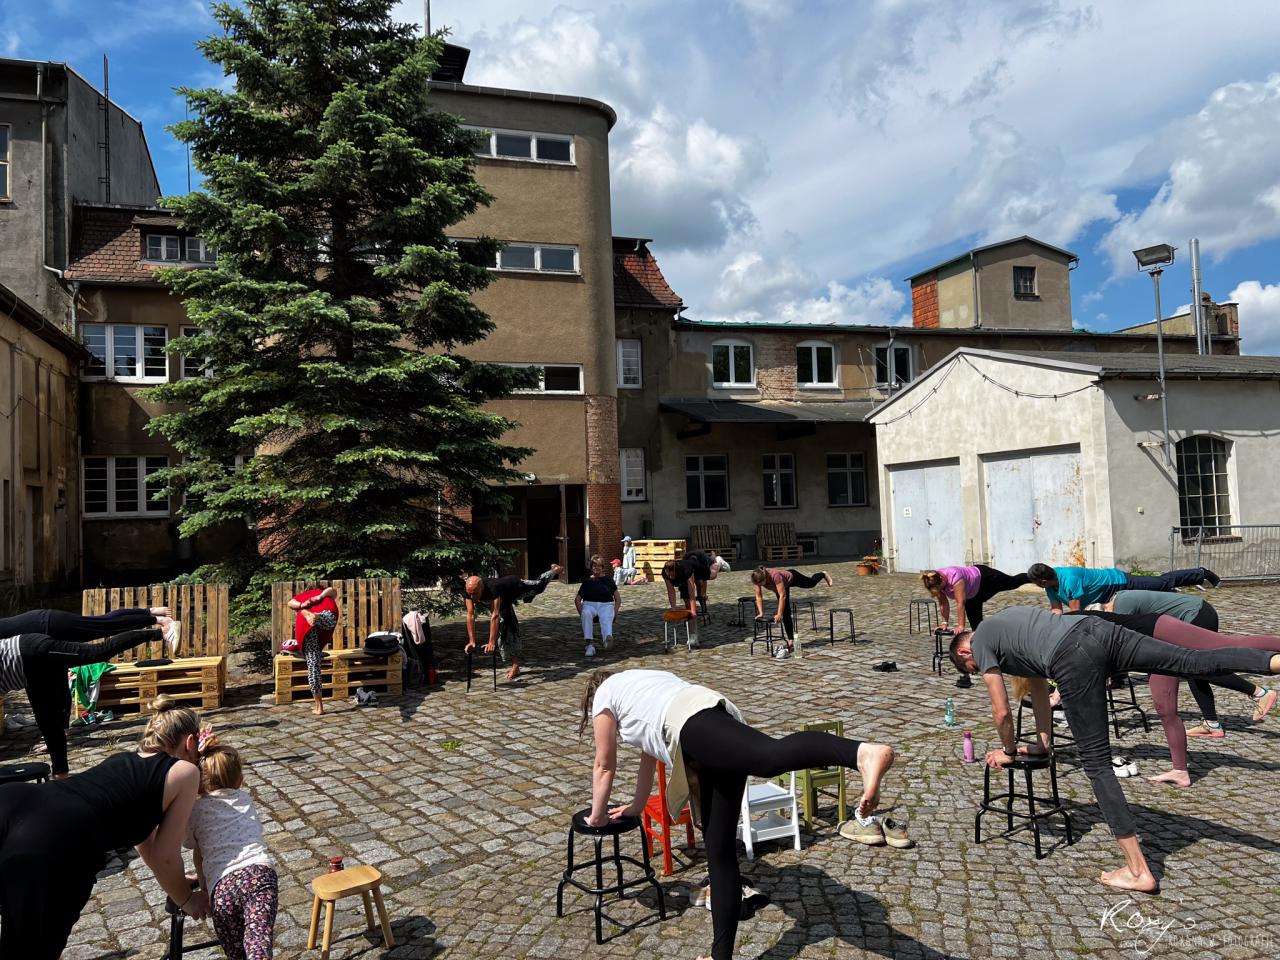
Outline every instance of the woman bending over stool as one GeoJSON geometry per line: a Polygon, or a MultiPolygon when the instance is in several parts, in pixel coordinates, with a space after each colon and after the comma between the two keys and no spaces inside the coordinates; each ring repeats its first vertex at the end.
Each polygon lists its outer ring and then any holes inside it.
{"type": "Polygon", "coordinates": [[[208,913],[206,893],[192,890],[185,874],[181,848],[200,783],[197,746],[200,729],[197,714],[162,696],[151,704],[155,712],[148,723],[136,753],[118,753],[70,779],[39,785],[27,783],[0,785],[0,956],[33,960],[55,960],[60,957],[70,933],[92,893],[96,876],[104,868],[107,852],[134,845],[165,893],[188,915],[198,920],[208,913]]]}
{"type": "Polygon", "coordinates": [[[159,617],[167,630],[152,628],[119,633],[99,643],[86,643],[62,639],[42,633],[23,633],[16,636],[0,636],[0,693],[25,688],[34,718],[46,744],[53,776],[61,779],[69,774],[66,733],[72,702],[67,676],[69,668],[105,662],[117,655],[138,645],[163,639],[176,643],[177,624],[165,617],[159,617]]]}
{"type": "Polygon", "coordinates": [[[793,650],[795,633],[793,613],[790,592],[792,588],[810,589],[820,583],[831,586],[833,582],[828,573],[824,572],[809,576],[792,569],[787,570],[768,568],[762,565],[756,567],[751,574],[751,581],[755,588],[756,619],[764,619],[763,591],[767,589],[775,594],[777,601],[777,610],[772,622],[782,624],[785,644],[774,656],[780,660],[790,657],[793,650]]]}
{"type": "Polygon", "coordinates": [[[864,782],[857,812],[868,817],[878,806],[881,781],[893,762],[894,752],[890,746],[857,741],[819,732],[800,732],[776,740],[746,725],[736,707],[720,693],[688,683],[665,671],[631,670],[616,673],[597,671],[589,678],[581,704],[580,736],[590,723],[594,731],[595,753],[591,814],[586,823],[596,828],[623,817],[639,817],[650,795],[657,761],[668,766],[667,804],[673,820],[687,802],[703,833],[710,877],[713,932],[711,960],[731,960],[739,917],[741,886],[736,830],[747,777],[771,778],[793,770],[833,766],[858,769],[864,782]],[[643,751],[633,800],[623,806],[609,808],[619,740],[643,751]]]}
{"type": "Polygon", "coordinates": [[[956,634],[975,629],[983,621],[983,605],[997,593],[1013,590],[1030,582],[1027,573],[1009,575],[993,568],[980,565],[952,566],[923,571],[920,575],[923,586],[938,603],[940,617],[939,628],[947,631],[950,618],[950,600],[956,602],[956,634]]]}

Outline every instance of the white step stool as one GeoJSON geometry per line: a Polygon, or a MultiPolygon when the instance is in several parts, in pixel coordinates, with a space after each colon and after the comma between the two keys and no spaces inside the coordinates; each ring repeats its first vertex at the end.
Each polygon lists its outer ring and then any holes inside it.
{"type": "Polygon", "coordinates": [[[754,860],[754,843],[792,837],[794,850],[801,850],[799,818],[796,790],[795,771],[790,774],[790,790],[770,781],[753,784],[748,777],[742,803],[741,835],[748,861],[754,860]],[[759,813],[766,813],[762,819],[754,819],[759,813]]]}

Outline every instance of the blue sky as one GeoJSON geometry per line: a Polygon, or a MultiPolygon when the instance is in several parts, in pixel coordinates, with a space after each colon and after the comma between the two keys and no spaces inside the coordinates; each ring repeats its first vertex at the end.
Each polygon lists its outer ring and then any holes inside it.
{"type": "MultiPolygon", "coordinates": [[[[515,0],[435,0],[432,20],[472,50],[469,81],[584,95],[612,103],[621,118],[610,139],[615,233],[651,237],[665,272],[695,317],[895,323],[908,313],[906,275],[976,244],[1028,233],[1079,253],[1072,289],[1076,324],[1103,330],[1151,319],[1151,284],[1135,271],[1129,249],[1163,241],[1180,248],[1163,284],[1167,315],[1190,300],[1187,241],[1198,235],[1204,251],[1204,286],[1217,300],[1238,299],[1246,351],[1280,353],[1280,66],[1280,22],[1270,1],[1236,0],[1228,17],[1215,5],[1177,0],[1082,4],[1063,0],[707,0],[579,4],[515,0]]],[[[173,0],[141,10],[134,0],[0,0],[0,54],[67,61],[92,80],[100,80],[102,53],[112,58],[112,97],[143,121],[166,193],[186,188],[185,152],[163,128],[183,115],[172,87],[222,81],[192,45],[214,27],[202,0],[173,0]]],[[[422,2],[405,0],[399,15],[420,21],[422,2]]]]}

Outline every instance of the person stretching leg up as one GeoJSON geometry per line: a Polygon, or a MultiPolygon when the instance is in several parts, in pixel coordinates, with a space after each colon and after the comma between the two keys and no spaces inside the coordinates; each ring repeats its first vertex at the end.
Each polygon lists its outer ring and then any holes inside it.
{"type": "Polygon", "coordinates": [[[1155,577],[1137,576],[1115,568],[1051,567],[1042,563],[1035,563],[1027,571],[1031,582],[1044,589],[1054,613],[1062,613],[1064,608],[1078,612],[1093,604],[1107,602],[1119,590],[1173,591],[1184,586],[1196,586],[1206,582],[1215,588],[1221,580],[1212,570],[1202,567],[1171,571],[1155,577]]]}
{"type": "Polygon", "coordinates": [[[950,658],[960,673],[981,673],[992,702],[992,716],[1003,747],[987,752],[986,764],[999,769],[1014,761],[1018,752],[1003,673],[1029,678],[1040,745],[1022,751],[1034,755],[1051,750],[1052,736],[1046,677],[1056,680],[1064,711],[1101,810],[1123,852],[1126,865],[1099,876],[1104,885],[1150,893],[1158,888],[1137,839],[1135,822],[1113,770],[1108,728],[1107,678],[1128,671],[1184,676],[1210,676],[1223,672],[1280,673],[1280,654],[1245,648],[1195,650],[1173,646],[1092,616],[1058,617],[1041,608],[1021,606],[1004,609],[983,622],[976,632],[958,634],[950,644],[950,658]]]}
{"type": "Polygon", "coordinates": [[[769,568],[762,565],[756,567],[751,574],[751,581],[755,588],[756,619],[763,619],[763,591],[767,589],[775,593],[777,600],[777,610],[772,621],[783,626],[784,645],[773,655],[778,659],[788,659],[793,653],[795,632],[792,605],[790,599],[791,587],[810,589],[820,583],[830,586],[833,582],[828,573],[822,572],[811,576],[805,575],[794,569],[784,570],[769,568]]]}
{"type": "Polygon", "coordinates": [[[495,578],[467,577],[465,584],[468,641],[463,649],[468,653],[475,648],[475,624],[477,604],[490,604],[489,637],[483,650],[486,654],[498,649],[505,660],[509,658],[511,665],[505,677],[509,680],[518,677],[521,665],[521,645],[515,604],[520,601],[529,602],[544,591],[551,581],[559,575],[562,567],[554,564],[536,580],[524,580],[513,575],[495,578]]]}

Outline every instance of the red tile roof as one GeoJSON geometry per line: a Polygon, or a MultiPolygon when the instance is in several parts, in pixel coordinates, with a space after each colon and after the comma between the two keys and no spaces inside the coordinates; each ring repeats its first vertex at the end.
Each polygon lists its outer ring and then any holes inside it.
{"type": "Polygon", "coordinates": [[[613,242],[614,264],[614,298],[616,306],[627,307],[679,309],[683,306],[683,301],[668,285],[644,239],[614,237],[613,242]]]}
{"type": "Polygon", "coordinates": [[[71,260],[65,276],[74,280],[153,285],[158,283],[155,274],[157,267],[142,262],[141,231],[137,221],[142,220],[159,223],[162,217],[168,222],[172,215],[158,209],[114,206],[76,205],[71,260]]]}

